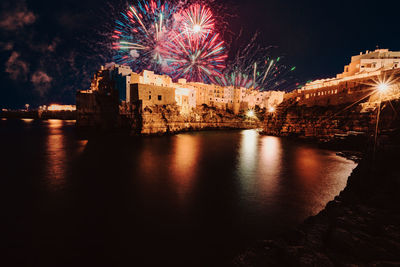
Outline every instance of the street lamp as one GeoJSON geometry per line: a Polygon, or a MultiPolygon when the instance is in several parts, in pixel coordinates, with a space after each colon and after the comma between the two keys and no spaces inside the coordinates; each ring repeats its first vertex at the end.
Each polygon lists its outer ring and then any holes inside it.
{"type": "Polygon", "coordinates": [[[255,114],[254,110],[248,110],[246,114],[248,117],[252,118],[256,115],[255,114]]]}
{"type": "Polygon", "coordinates": [[[381,93],[383,93],[387,91],[390,87],[388,83],[382,82],[378,84],[377,87],[378,91],[381,93]]]}
{"type": "Polygon", "coordinates": [[[387,92],[390,88],[390,84],[386,82],[382,81],[384,82],[379,82],[376,86],[376,88],[379,94],[379,101],[377,114],[375,131],[374,150],[374,157],[375,155],[377,146],[378,136],[379,126],[379,122],[381,110],[382,99],[382,95],[387,92]]]}

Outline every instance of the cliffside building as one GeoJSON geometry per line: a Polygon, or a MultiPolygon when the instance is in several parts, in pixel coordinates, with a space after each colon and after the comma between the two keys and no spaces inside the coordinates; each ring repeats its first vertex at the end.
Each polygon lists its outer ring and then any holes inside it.
{"type": "Polygon", "coordinates": [[[140,103],[142,109],[156,105],[171,105],[175,104],[180,107],[182,113],[188,113],[197,106],[205,105],[224,110],[230,109],[236,114],[256,107],[265,108],[274,107],[278,105],[283,99],[284,92],[262,92],[255,90],[243,88],[225,87],[213,84],[206,84],[198,82],[187,82],[186,79],[180,79],[176,82],[172,81],[171,77],[164,75],[158,75],[151,71],[145,70],[140,73],[135,73],[127,66],[112,64],[108,64],[100,69],[93,77],[90,90],[84,93],[100,92],[110,92],[114,90],[118,92],[120,101],[129,104],[136,104],[140,103]]]}
{"type": "Polygon", "coordinates": [[[367,51],[365,54],[361,53],[351,58],[351,63],[344,67],[344,72],[339,74],[334,78],[316,80],[308,83],[302,88],[285,95],[285,99],[293,99],[302,105],[313,106],[323,106],[336,105],[348,103],[352,103],[357,101],[368,100],[369,96],[374,96],[374,90],[376,91],[378,84],[383,81],[397,83],[390,87],[398,90],[399,86],[400,66],[400,52],[393,52],[386,49],[378,49],[372,52],[367,51]]]}

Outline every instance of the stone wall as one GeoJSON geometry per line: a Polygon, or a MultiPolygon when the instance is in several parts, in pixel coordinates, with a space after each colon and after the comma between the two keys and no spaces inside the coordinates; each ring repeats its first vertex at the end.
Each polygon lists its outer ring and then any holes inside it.
{"type": "Polygon", "coordinates": [[[81,128],[107,129],[111,129],[119,127],[119,115],[118,106],[119,102],[118,91],[114,91],[110,93],[102,93],[97,91],[92,93],[84,93],[78,92],[76,96],[77,110],[77,126],[81,128]]]}
{"type": "MultiPolygon", "coordinates": [[[[325,107],[317,106],[308,107],[303,105],[301,107],[297,102],[285,101],[278,108],[275,113],[266,115],[263,126],[263,133],[271,135],[286,136],[293,136],[309,138],[324,139],[331,139],[338,135],[347,133],[353,131],[363,133],[367,136],[374,135],[378,110],[377,106],[371,109],[367,112],[363,112],[361,105],[356,105],[350,106],[346,104],[325,107]]],[[[399,110],[399,100],[395,101],[383,102],[379,129],[383,130],[391,127],[390,122],[397,116],[397,112],[393,109],[399,110]]]]}
{"type": "Polygon", "coordinates": [[[195,130],[216,129],[237,129],[260,128],[262,125],[258,117],[250,118],[244,115],[236,115],[228,110],[223,110],[205,105],[192,109],[190,113],[184,114],[179,112],[180,108],[176,104],[168,105],[153,105],[143,107],[141,102],[131,103],[122,102],[120,105],[116,94],[103,94],[99,92],[91,93],[77,93],[77,126],[80,128],[86,128],[96,130],[120,130],[128,132],[131,134],[164,134],[195,130]]]}

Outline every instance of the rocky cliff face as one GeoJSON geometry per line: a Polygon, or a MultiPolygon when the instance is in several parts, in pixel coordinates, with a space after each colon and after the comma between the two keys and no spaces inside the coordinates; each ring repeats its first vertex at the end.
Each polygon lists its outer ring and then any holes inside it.
{"type": "Polygon", "coordinates": [[[190,114],[182,114],[178,111],[178,107],[173,105],[166,106],[160,106],[146,107],[141,114],[142,119],[142,123],[140,131],[141,134],[155,134],[174,133],[193,130],[218,129],[233,129],[256,128],[262,127],[259,120],[255,118],[250,119],[243,116],[238,116],[226,111],[221,110],[204,106],[196,108],[190,114]]]}
{"type": "MultiPolygon", "coordinates": [[[[367,153],[348,179],[346,188],[317,215],[309,218],[296,229],[283,235],[279,239],[261,241],[234,259],[233,264],[237,266],[400,266],[400,171],[398,165],[400,146],[400,100],[382,103],[376,148],[367,153]]],[[[277,114],[268,118],[264,127],[266,133],[282,135],[294,134],[305,137],[327,138],[336,133],[351,130],[374,132],[376,124],[376,110],[369,113],[360,113],[356,107],[344,111],[342,107],[329,108],[315,107],[301,107],[294,105],[288,105],[277,114]],[[340,111],[341,115],[336,114],[340,111]]]]}
{"type": "Polygon", "coordinates": [[[177,105],[156,105],[144,108],[139,104],[124,103],[120,104],[115,94],[103,94],[96,92],[91,94],[83,93],[77,93],[77,126],[81,128],[90,128],[96,130],[114,130],[116,129],[130,132],[132,134],[163,134],[174,133],[193,130],[218,129],[236,129],[261,128],[260,114],[256,114],[255,118],[249,118],[244,115],[235,115],[229,111],[218,109],[204,105],[196,108],[187,114],[182,114],[177,105]]]}
{"type": "Polygon", "coordinates": [[[234,266],[400,266],[400,171],[397,166],[398,162],[398,153],[400,146],[400,133],[391,136],[390,145],[381,150],[377,154],[364,158],[348,179],[346,188],[317,215],[309,218],[295,230],[284,235],[279,239],[261,241],[253,247],[244,252],[234,260],[234,266]]]}
{"type": "MultiPolygon", "coordinates": [[[[367,136],[374,135],[377,116],[377,107],[367,111],[363,111],[361,105],[348,105],[326,106],[327,107],[317,106],[309,107],[305,106],[301,106],[289,101],[282,103],[274,114],[267,114],[263,124],[263,133],[272,135],[287,136],[294,136],[321,139],[332,139],[335,135],[348,133],[350,131],[362,132],[367,136]]],[[[397,116],[394,106],[400,106],[398,101],[391,101],[393,102],[382,103],[381,121],[380,130],[390,128],[390,122],[397,116]]]]}

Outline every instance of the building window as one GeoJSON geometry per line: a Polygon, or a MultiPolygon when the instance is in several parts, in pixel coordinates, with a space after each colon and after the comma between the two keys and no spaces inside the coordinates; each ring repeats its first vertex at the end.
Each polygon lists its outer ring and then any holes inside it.
{"type": "Polygon", "coordinates": [[[149,95],[149,100],[151,100],[151,95],[149,95]]]}
{"type": "Polygon", "coordinates": [[[160,95],[158,95],[158,100],[161,101],[162,100],[162,96],[160,95]]]}

